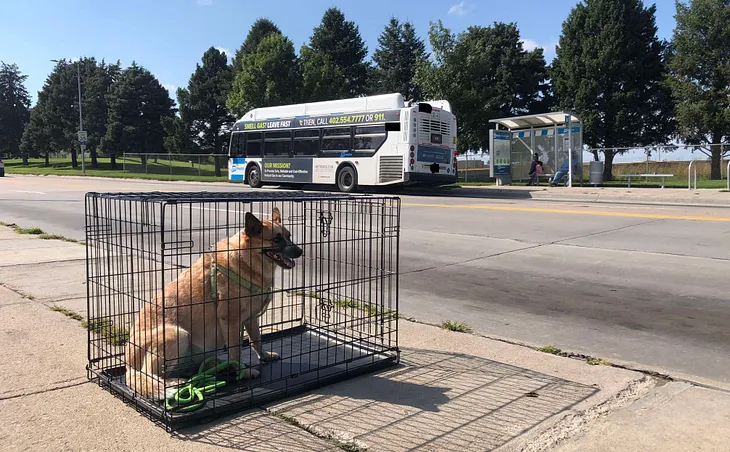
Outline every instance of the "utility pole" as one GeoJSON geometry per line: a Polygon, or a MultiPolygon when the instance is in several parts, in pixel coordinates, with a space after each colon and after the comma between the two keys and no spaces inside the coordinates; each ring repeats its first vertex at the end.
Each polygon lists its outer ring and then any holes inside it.
{"type": "Polygon", "coordinates": [[[80,68],[80,60],[76,63],[77,69],[78,94],[79,110],[79,140],[81,149],[82,159],[82,174],[85,174],[85,155],[86,143],[87,137],[83,127],[82,110],[82,93],[81,89],[80,68]]]}

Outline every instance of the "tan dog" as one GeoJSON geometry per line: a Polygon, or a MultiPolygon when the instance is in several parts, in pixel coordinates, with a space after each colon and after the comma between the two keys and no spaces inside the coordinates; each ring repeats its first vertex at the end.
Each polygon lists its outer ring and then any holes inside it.
{"type": "MultiPolygon", "coordinates": [[[[277,354],[262,350],[259,318],[270,302],[274,276],[275,267],[290,269],[295,266],[295,259],[301,256],[302,250],[291,241],[290,232],[282,225],[280,211],[274,207],[271,220],[261,221],[248,211],[245,215],[245,226],[240,232],[217,243],[214,252],[205,254],[164,288],[164,326],[161,294],[143,307],[135,321],[126,350],[126,384],[142,396],[159,400],[165,398],[165,389],[172,393],[183,380],[166,378],[170,370],[183,367],[196,369],[208,357],[216,356],[226,346],[228,360],[240,360],[241,326],[245,328],[252,347],[262,362],[278,359],[277,354]]],[[[243,377],[254,378],[259,375],[258,370],[247,368],[243,377]]]]}

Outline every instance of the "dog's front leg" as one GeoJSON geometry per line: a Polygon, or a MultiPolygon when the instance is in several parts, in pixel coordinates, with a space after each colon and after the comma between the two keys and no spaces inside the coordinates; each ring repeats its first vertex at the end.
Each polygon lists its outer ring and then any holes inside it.
{"type": "MultiPolygon", "coordinates": [[[[224,332],[226,339],[226,343],[228,360],[240,362],[241,346],[240,313],[232,316],[227,316],[224,314],[219,317],[220,325],[224,332]]],[[[259,376],[259,371],[248,367],[243,370],[243,378],[255,378],[259,376]]]]}
{"type": "Polygon", "coordinates": [[[278,353],[264,351],[262,345],[259,321],[259,317],[256,315],[252,315],[249,319],[244,322],[244,326],[248,334],[251,345],[256,352],[260,361],[264,362],[271,361],[278,359],[278,353]]]}

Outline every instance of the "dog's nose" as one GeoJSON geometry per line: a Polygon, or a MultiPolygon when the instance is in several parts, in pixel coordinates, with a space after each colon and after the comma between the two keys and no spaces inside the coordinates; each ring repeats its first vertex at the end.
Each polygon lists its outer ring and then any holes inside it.
{"type": "Polygon", "coordinates": [[[291,245],[293,246],[287,246],[284,251],[283,254],[287,257],[291,259],[295,259],[299,258],[302,254],[303,252],[301,248],[295,245],[291,245]]]}

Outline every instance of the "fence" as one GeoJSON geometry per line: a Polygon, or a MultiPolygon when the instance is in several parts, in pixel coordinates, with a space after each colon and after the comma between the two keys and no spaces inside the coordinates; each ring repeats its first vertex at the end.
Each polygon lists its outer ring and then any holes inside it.
{"type": "Polygon", "coordinates": [[[125,153],[122,160],[123,164],[123,172],[133,174],[143,174],[166,175],[171,177],[180,176],[219,177],[227,180],[227,156],[219,154],[172,154],[150,153],[125,153]]]}
{"type": "MultiPolygon", "coordinates": [[[[603,153],[606,149],[622,153],[614,158],[612,171],[614,175],[643,173],[650,174],[675,174],[675,179],[686,180],[688,176],[689,161],[694,161],[692,174],[694,178],[694,169],[696,168],[698,180],[705,180],[710,179],[711,171],[711,163],[710,156],[713,150],[719,149],[724,159],[730,156],[730,144],[714,144],[710,145],[672,145],[658,146],[610,148],[591,148],[586,151],[585,161],[592,160],[594,152],[598,152],[600,160],[604,160],[603,153]]],[[[726,178],[728,174],[722,174],[726,170],[724,161],[720,169],[722,177],[726,178]]]]}

